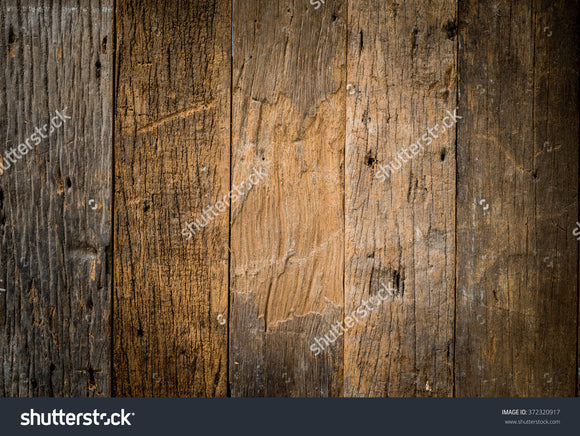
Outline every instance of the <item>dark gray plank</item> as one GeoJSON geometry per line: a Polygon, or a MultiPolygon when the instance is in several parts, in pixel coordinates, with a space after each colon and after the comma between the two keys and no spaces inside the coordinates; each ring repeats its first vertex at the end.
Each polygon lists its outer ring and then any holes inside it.
{"type": "Polygon", "coordinates": [[[0,289],[0,396],[105,396],[110,394],[110,352],[109,329],[111,275],[107,260],[110,237],[111,198],[112,34],[112,4],[107,1],[73,1],[53,2],[1,0],[0,5],[0,145],[5,166],[9,161],[5,154],[29,139],[30,149],[0,174],[0,289]],[[71,118],[51,132],[41,130],[58,111],[71,118]]]}

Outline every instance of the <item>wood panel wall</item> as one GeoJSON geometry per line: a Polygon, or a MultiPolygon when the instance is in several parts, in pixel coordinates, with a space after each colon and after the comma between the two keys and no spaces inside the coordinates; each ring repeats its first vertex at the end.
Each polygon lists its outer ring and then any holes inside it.
{"type": "Polygon", "coordinates": [[[579,385],[579,105],[578,1],[462,1],[296,0],[78,1],[0,0],[0,391],[1,396],[259,396],[436,397],[576,396],[579,385]],[[64,123],[41,130],[55,116],[64,123]]]}

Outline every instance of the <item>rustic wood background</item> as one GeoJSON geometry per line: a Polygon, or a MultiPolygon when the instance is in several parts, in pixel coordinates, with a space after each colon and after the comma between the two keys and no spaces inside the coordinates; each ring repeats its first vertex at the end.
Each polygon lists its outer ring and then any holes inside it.
{"type": "Polygon", "coordinates": [[[63,108],[71,119],[0,175],[0,396],[460,396],[578,396],[579,258],[576,230],[579,219],[579,1],[517,0],[311,0],[0,0],[0,156],[22,143],[63,108]],[[391,281],[398,292],[316,357],[309,345],[391,281]],[[269,175],[187,241],[180,231],[259,167],[269,175]],[[454,110],[463,118],[383,182],[376,178],[379,169],[454,110]]]}

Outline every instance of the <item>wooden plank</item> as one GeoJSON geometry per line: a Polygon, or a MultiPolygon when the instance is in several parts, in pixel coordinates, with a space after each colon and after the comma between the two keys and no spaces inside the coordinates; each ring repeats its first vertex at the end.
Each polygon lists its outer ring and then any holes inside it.
{"type": "Polygon", "coordinates": [[[0,136],[3,169],[0,175],[0,396],[16,397],[59,396],[106,396],[110,394],[110,348],[109,333],[111,272],[106,258],[110,242],[111,209],[112,71],[112,6],[110,1],[63,1],[53,6],[51,2],[1,0],[0,5],[0,136]]]}
{"type": "Polygon", "coordinates": [[[457,331],[456,390],[458,396],[534,397],[575,395],[576,379],[578,268],[578,244],[572,233],[578,219],[578,52],[571,49],[577,46],[578,24],[578,2],[531,0],[519,2],[480,2],[470,0],[459,3],[461,47],[459,57],[461,82],[460,107],[465,121],[458,126],[458,198],[457,331]]]}
{"type": "Polygon", "coordinates": [[[343,178],[345,118],[344,103],[346,5],[344,0],[311,5],[307,2],[257,0],[249,2],[234,1],[233,115],[232,172],[233,187],[247,182],[253,170],[264,168],[268,175],[243,194],[231,211],[231,270],[230,383],[232,396],[337,396],[342,394],[342,336],[317,356],[310,348],[316,338],[328,333],[332,324],[343,319],[343,178]]]}
{"type": "Polygon", "coordinates": [[[346,314],[356,313],[365,318],[355,323],[345,336],[345,396],[452,396],[454,289],[454,271],[455,129],[450,119],[445,120],[450,128],[442,126],[448,111],[454,112],[456,101],[456,9],[454,0],[445,0],[427,5],[420,1],[389,2],[387,6],[381,0],[373,0],[362,5],[354,2],[349,5],[345,214],[345,292],[346,314]]]}
{"type": "Polygon", "coordinates": [[[185,225],[201,219],[203,209],[222,198],[229,189],[229,166],[231,5],[229,1],[194,0],[182,2],[141,0],[137,1],[119,0],[117,4],[117,64],[115,144],[115,168],[114,341],[114,394],[121,396],[225,396],[227,392],[227,325],[221,323],[221,315],[227,319],[229,213],[217,214],[207,226],[191,235],[185,225]]]}

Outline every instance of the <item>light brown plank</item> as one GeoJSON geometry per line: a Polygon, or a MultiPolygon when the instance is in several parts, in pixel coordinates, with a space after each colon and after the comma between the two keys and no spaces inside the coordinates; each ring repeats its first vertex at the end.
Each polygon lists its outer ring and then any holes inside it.
{"type": "Polygon", "coordinates": [[[232,181],[235,187],[247,181],[254,168],[265,168],[268,175],[240,198],[231,211],[231,278],[230,381],[232,396],[336,396],[342,393],[342,337],[317,356],[310,348],[314,340],[329,331],[331,324],[342,319],[343,305],[343,192],[345,108],[344,80],[345,74],[346,5],[344,1],[329,2],[316,8],[308,2],[258,0],[249,2],[234,1],[234,17],[232,181]]]}
{"type": "Polygon", "coordinates": [[[377,0],[363,3],[349,2],[345,211],[345,315],[358,318],[345,336],[345,395],[366,397],[451,396],[453,391],[454,245],[455,157],[455,127],[444,128],[442,121],[456,106],[456,82],[455,1],[447,0],[426,4],[420,1],[386,2],[377,0]]]}
{"type": "Polygon", "coordinates": [[[114,312],[114,394],[121,396],[224,396],[227,392],[227,325],[221,325],[217,315],[227,316],[228,272],[228,213],[221,213],[188,240],[181,234],[186,224],[200,218],[205,207],[214,204],[226,194],[229,188],[230,43],[231,5],[229,1],[192,0],[183,2],[119,0],[117,4],[117,66],[115,152],[115,245],[114,265],[115,285],[114,312]]]}

